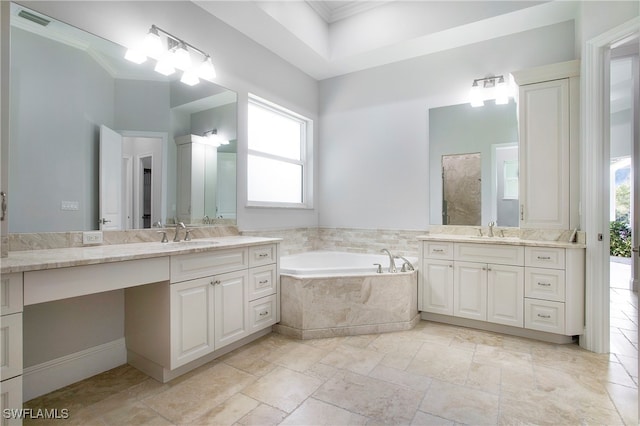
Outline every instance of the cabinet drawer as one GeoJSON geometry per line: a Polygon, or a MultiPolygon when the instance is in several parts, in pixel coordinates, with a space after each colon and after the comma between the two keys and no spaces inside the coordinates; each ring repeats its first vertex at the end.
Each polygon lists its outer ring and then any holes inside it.
{"type": "Polygon", "coordinates": [[[171,256],[171,268],[170,272],[171,282],[177,282],[209,276],[248,268],[248,252],[246,248],[240,248],[238,249],[232,249],[171,256]]]}
{"type": "Polygon", "coordinates": [[[525,268],[525,297],[548,300],[561,302],[565,302],[565,271],[556,269],[530,268],[525,268]]]}
{"type": "Polygon", "coordinates": [[[525,328],[559,334],[564,334],[565,326],[565,304],[560,302],[547,301],[525,298],[525,328]]]}
{"type": "Polygon", "coordinates": [[[277,284],[276,271],[276,265],[274,264],[250,269],[249,274],[249,300],[253,300],[276,293],[277,284]]]}
{"type": "Polygon", "coordinates": [[[0,296],[0,315],[6,315],[23,311],[23,273],[12,273],[10,274],[3,274],[1,279],[0,296]]]}
{"type": "Polygon", "coordinates": [[[276,244],[268,244],[270,245],[253,246],[249,248],[249,267],[253,267],[276,263],[276,257],[277,259],[276,244]]]}
{"type": "Polygon", "coordinates": [[[565,269],[565,249],[561,248],[535,247],[526,247],[525,252],[525,266],[542,268],[565,269]]]}
{"type": "Polygon", "coordinates": [[[276,311],[277,305],[277,295],[273,295],[265,297],[249,302],[250,328],[250,333],[252,333],[270,326],[277,322],[277,315],[276,311]]]}
{"type": "Polygon", "coordinates": [[[524,262],[524,247],[495,244],[454,243],[454,259],[467,262],[471,262],[494,263],[498,264],[522,266],[524,262]]]}
{"type": "Polygon", "coordinates": [[[423,245],[424,250],[423,253],[424,258],[438,259],[453,260],[453,243],[449,242],[424,242],[423,245]]]}
{"type": "Polygon", "coordinates": [[[0,342],[3,342],[0,346],[0,379],[5,380],[22,374],[23,366],[23,353],[22,312],[4,316],[0,319],[0,342]]]}

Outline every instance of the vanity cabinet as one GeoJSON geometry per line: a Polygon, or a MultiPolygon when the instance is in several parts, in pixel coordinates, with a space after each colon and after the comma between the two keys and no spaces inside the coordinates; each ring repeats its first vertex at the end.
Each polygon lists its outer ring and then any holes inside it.
{"type": "Polygon", "coordinates": [[[519,170],[520,227],[538,229],[570,229],[576,227],[579,222],[578,210],[579,182],[578,162],[579,158],[578,134],[579,88],[579,61],[573,61],[512,73],[519,87],[519,170]]]}
{"type": "Polygon", "coordinates": [[[571,336],[582,334],[584,325],[584,248],[572,248],[536,246],[525,246],[521,244],[499,244],[467,242],[423,240],[421,244],[421,258],[419,296],[419,307],[423,318],[463,325],[471,325],[503,332],[513,332],[517,329],[524,331],[514,333],[538,338],[542,336],[526,331],[544,332],[556,335],[571,336]],[[510,327],[497,328],[488,324],[510,327]],[[457,319],[468,320],[473,322],[461,322],[457,319]]]}
{"type": "MultiPolygon", "coordinates": [[[[0,412],[4,413],[3,409],[17,409],[22,408],[22,383],[23,363],[22,340],[23,284],[23,273],[13,273],[3,275],[0,281],[0,371],[0,412]]],[[[21,424],[21,419],[6,419],[2,417],[1,423],[10,425],[21,424]]]]}
{"type": "Polygon", "coordinates": [[[171,256],[170,261],[170,281],[125,289],[125,331],[129,363],[160,381],[165,382],[200,364],[214,358],[236,343],[256,332],[267,329],[278,321],[277,290],[277,245],[271,244],[171,256]]]}

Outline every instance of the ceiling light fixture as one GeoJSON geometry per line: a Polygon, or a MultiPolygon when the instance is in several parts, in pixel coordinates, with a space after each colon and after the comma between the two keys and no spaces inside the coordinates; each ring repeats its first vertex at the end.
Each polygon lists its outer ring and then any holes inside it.
{"type": "Polygon", "coordinates": [[[167,76],[173,74],[178,69],[183,72],[181,82],[190,85],[198,84],[200,79],[213,80],[216,76],[215,69],[209,54],[182,40],[155,25],[152,25],[144,40],[140,43],[140,47],[129,48],[124,57],[132,62],[139,64],[145,62],[149,56],[157,61],[155,71],[167,76]],[[191,54],[196,53],[202,56],[202,61],[197,61],[194,67],[191,54]]]}
{"type": "Polygon", "coordinates": [[[509,88],[505,80],[503,74],[499,76],[492,76],[473,80],[472,86],[470,92],[470,103],[472,107],[479,107],[484,105],[484,101],[490,99],[494,99],[496,104],[499,105],[507,104],[509,101],[509,88]]]}

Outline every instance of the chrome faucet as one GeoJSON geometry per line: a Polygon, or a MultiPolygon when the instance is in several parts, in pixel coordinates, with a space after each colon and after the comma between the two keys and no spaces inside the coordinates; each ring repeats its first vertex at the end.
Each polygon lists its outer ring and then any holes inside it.
{"type": "Polygon", "coordinates": [[[489,231],[488,236],[490,237],[494,237],[493,229],[495,225],[495,221],[492,221],[488,223],[489,231]]]}
{"type": "Polygon", "coordinates": [[[410,261],[404,257],[399,255],[395,255],[395,258],[400,259],[404,261],[401,268],[401,272],[414,271],[415,269],[410,261]]]}
{"type": "Polygon", "coordinates": [[[183,222],[179,222],[177,223],[176,224],[176,228],[175,235],[173,241],[175,242],[179,242],[180,240],[179,235],[179,231],[181,228],[183,229],[187,228],[186,227],[183,222]]]}
{"type": "Polygon", "coordinates": [[[389,260],[390,262],[388,271],[392,273],[396,273],[397,271],[396,266],[394,260],[394,256],[390,253],[388,249],[382,249],[381,252],[385,252],[389,256],[389,260]]]}

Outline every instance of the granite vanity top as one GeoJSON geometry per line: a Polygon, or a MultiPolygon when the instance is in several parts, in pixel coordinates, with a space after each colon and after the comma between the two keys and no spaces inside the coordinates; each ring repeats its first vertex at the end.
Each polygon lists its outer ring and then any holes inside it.
{"type": "Polygon", "coordinates": [[[518,237],[507,237],[493,236],[495,237],[451,234],[428,234],[419,236],[418,237],[419,240],[426,241],[435,241],[458,242],[472,243],[489,244],[512,245],[524,246],[543,247],[577,249],[582,249],[587,248],[585,244],[553,240],[542,240],[522,239],[518,237]]]}
{"type": "Polygon", "coordinates": [[[47,249],[9,252],[7,257],[0,259],[0,273],[9,273],[88,265],[131,260],[210,251],[264,244],[272,242],[280,242],[281,238],[270,238],[243,236],[225,236],[221,237],[196,239],[188,241],[162,243],[158,242],[151,242],[90,246],[71,248],[47,249]]]}

